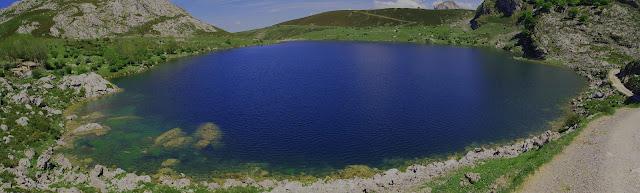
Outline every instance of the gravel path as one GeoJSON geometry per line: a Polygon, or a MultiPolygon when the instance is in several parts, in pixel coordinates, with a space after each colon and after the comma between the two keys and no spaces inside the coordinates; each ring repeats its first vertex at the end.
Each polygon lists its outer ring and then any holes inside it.
{"type": "Polygon", "coordinates": [[[578,135],[574,142],[567,147],[549,163],[541,167],[534,175],[529,177],[519,192],[535,193],[546,192],[613,192],[617,193],[634,192],[640,192],[640,109],[622,109],[617,111],[615,115],[600,118],[594,121],[578,135]]]}

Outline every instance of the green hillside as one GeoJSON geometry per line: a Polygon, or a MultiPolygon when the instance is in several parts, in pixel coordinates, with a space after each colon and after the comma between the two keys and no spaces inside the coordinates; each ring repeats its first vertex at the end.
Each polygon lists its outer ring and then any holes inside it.
{"type": "Polygon", "coordinates": [[[449,23],[461,20],[461,19],[473,17],[475,11],[467,10],[432,10],[418,9],[396,8],[391,9],[369,10],[346,10],[326,12],[299,19],[293,20],[278,24],[279,25],[303,25],[326,26],[351,27],[363,27],[386,26],[409,25],[437,25],[449,23]]]}

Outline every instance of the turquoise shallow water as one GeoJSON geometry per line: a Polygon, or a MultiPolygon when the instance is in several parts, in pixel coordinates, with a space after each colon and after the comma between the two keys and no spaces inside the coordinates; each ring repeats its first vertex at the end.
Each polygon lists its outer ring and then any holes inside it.
{"type": "Polygon", "coordinates": [[[501,53],[479,49],[406,44],[307,41],[236,49],[178,60],[139,75],[113,80],[124,92],[92,102],[81,109],[84,114],[94,113],[94,120],[112,128],[105,136],[81,138],[71,152],[81,158],[92,158],[97,163],[117,166],[129,170],[154,173],[166,159],[177,159],[181,162],[173,167],[176,171],[198,176],[214,176],[232,172],[247,174],[270,172],[293,174],[307,173],[318,174],[356,164],[383,167],[393,160],[404,160],[460,151],[472,144],[481,144],[515,139],[542,131],[548,123],[562,114],[561,106],[582,89],[585,82],[570,70],[514,60],[501,53]],[[182,128],[182,137],[188,141],[178,148],[167,148],[157,144],[158,137],[173,128],[182,128]],[[204,123],[215,123],[219,134],[203,148],[195,148],[199,138],[196,130],[204,123]]]}

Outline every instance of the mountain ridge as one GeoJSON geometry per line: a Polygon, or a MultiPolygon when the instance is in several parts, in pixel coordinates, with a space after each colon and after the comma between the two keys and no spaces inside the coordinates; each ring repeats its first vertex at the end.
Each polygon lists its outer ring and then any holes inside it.
{"type": "Polygon", "coordinates": [[[472,10],[431,10],[423,9],[401,8],[390,8],[386,9],[366,10],[341,10],[325,12],[297,19],[290,20],[273,26],[284,25],[302,25],[325,26],[360,27],[385,26],[408,25],[416,24],[423,25],[438,25],[459,20],[473,14],[472,10]]]}
{"type": "Polygon", "coordinates": [[[0,10],[0,37],[16,34],[31,34],[37,36],[48,36],[62,38],[85,39],[91,39],[123,35],[143,35],[181,37],[191,36],[202,33],[225,32],[220,29],[197,19],[181,8],[166,0],[22,0],[0,10]]]}

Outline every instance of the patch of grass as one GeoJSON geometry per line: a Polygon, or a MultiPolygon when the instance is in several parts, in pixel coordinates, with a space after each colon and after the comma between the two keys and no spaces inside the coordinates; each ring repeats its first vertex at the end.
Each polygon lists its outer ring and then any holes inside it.
{"type": "Polygon", "coordinates": [[[426,184],[423,188],[429,187],[434,192],[450,192],[448,193],[459,192],[463,193],[470,192],[489,192],[493,187],[496,192],[513,192],[529,175],[534,173],[539,167],[553,159],[553,156],[559,153],[568,145],[572,142],[582,128],[588,124],[587,120],[581,119],[578,131],[570,133],[555,141],[549,143],[538,150],[526,152],[515,158],[510,158],[489,160],[474,167],[465,167],[445,176],[436,179],[426,184]],[[460,186],[460,182],[464,177],[465,174],[470,172],[479,173],[481,177],[480,181],[474,184],[466,186],[460,186]]]}
{"type": "Polygon", "coordinates": [[[615,95],[609,97],[601,100],[597,99],[590,100],[585,102],[585,106],[584,107],[587,111],[588,114],[594,114],[603,113],[607,115],[611,115],[615,113],[615,109],[624,105],[626,99],[623,95],[619,94],[615,94],[615,95]]]}

